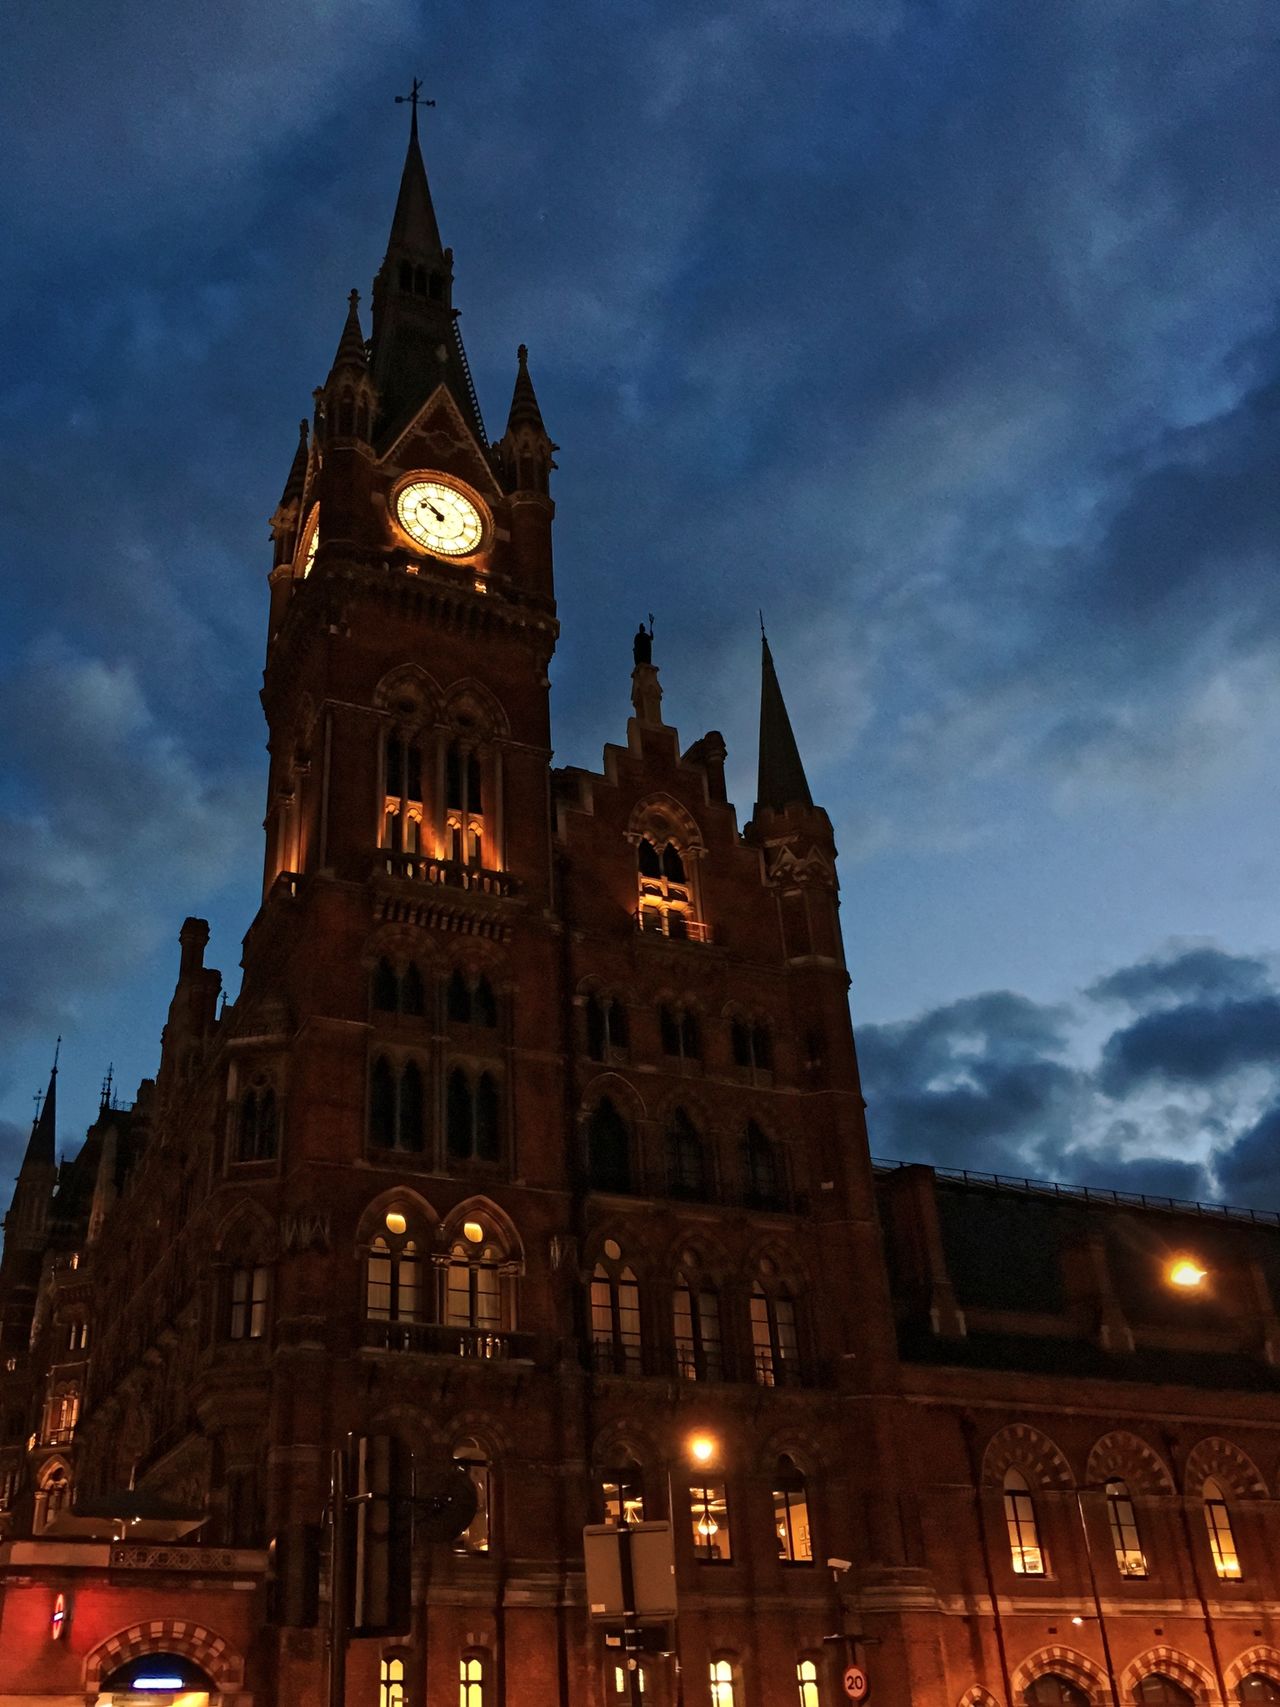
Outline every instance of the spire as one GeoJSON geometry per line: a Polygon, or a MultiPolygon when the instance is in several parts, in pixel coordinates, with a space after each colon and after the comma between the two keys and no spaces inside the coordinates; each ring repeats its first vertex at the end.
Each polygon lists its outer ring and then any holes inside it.
{"type": "Polygon", "coordinates": [[[547,436],[529,371],[527,345],[521,344],[518,348],[518,370],[506,430],[511,433],[520,426],[529,426],[537,435],[547,436]]]}
{"type": "Polygon", "coordinates": [[[299,425],[299,441],[282,494],[281,501],[282,505],[300,496],[304,490],[309,459],[309,422],[304,418],[299,425]]]}
{"type": "Polygon", "coordinates": [[[47,1091],[38,1106],[24,1160],[24,1168],[33,1163],[53,1167],[56,1157],[56,1086],[61,1037],[57,1043],[47,1091]]]}
{"type": "Polygon", "coordinates": [[[419,84],[415,78],[413,97],[396,97],[398,104],[407,101],[411,104],[411,123],[410,134],[388,246],[388,255],[395,251],[414,261],[445,260],[419,140],[417,109],[419,84]]]}
{"type": "MultiPolygon", "coordinates": [[[[359,317],[359,292],[353,288],[349,294],[347,315],[329,376],[329,384],[343,369],[354,368],[361,374],[367,373],[368,365],[365,341],[359,317]]],[[[305,450],[301,450],[303,456],[305,468],[305,450]]]]}
{"type": "Polygon", "coordinates": [[[410,137],[386,251],[374,284],[372,307],[372,373],[381,407],[377,436],[384,443],[398,432],[441,383],[448,389],[483,457],[488,457],[488,440],[452,304],[453,251],[443,248],[419,143],[417,110],[421,97],[416,79],[413,94],[396,98],[412,105],[410,137]]]}
{"type": "Polygon", "coordinates": [[[758,778],[756,812],[763,808],[781,811],[796,803],[811,807],[813,803],[762,622],[762,671],[758,778]]]}

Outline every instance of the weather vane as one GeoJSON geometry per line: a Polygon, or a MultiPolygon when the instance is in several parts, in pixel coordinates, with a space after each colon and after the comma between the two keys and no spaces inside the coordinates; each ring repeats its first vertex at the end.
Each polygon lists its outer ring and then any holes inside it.
{"type": "Polygon", "coordinates": [[[411,104],[413,111],[412,124],[416,132],[418,106],[420,101],[423,106],[434,109],[436,102],[432,99],[428,99],[420,95],[423,84],[421,80],[415,77],[412,82],[411,92],[407,95],[398,95],[394,97],[396,104],[411,104]]]}

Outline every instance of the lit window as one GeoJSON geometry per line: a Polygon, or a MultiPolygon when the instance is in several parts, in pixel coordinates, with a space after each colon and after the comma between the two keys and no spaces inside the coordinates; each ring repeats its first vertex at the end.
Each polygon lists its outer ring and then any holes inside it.
{"type": "Polygon", "coordinates": [[[605,1473],[601,1480],[602,1502],[605,1522],[618,1526],[635,1524],[644,1521],[644,1501],[642,1471],[634,1461],[628,1461],[618,1468],[605,1473]]]}
{"type": "Polygon", "coordinates": [[[696,1557],[704,1562],[728,1562],[731,1558],[732,1552],[726,1489],[724,1482],[710,1483],[691,1483],[689,1491],[693,1546],[696,1557]]]}
{"type": "Polygon", "coordinates": [[[464,1656],[459,1663],[459,1707],[485,1707],[485,1690],[484,1663],[482,1659],[476,1656],[464,1656]]]}
{"type": "Polygon", "coordinates": [[[799,1702],[799,1707],[820,1707],[820,1700],[817,1665],[813,1659],[801,1659],[797,1664],[796,1671],[799,1702]]]}
{"type": "Polygon", "coordinates": [[[723,1660],[712,1660],[709,1667],[711,1707],[735,1707],[734,1676],[732,1662],[723,1660]]]}
{"type": "Polygon", "coordinates": [[[384,1657],[380,1664],[380,1682],[379,1707],[405,1707],[405,1674],[404,1661],[399,1657],[388,1658],[384,1657]]]}
{"type": "Polygon", "coordinates": [[[1205,1480],[1202,1493],[1207,1531],[1216,1574],[1221,1580],[1238,1580],[1243,1576],[1228,1507],[1220,1485],[1213,1478],[1205,1480]]]}
{"type": "Polygon", "coordinates": [[[477,754],[458,743],[452,743],[446,755],[447,857],[456,863],[476,867],[483,866],[485,823],[481,762],[477,754]]]}
{"type": "Polygon", "coordinates": [[[601,1262],[595,1265],[590,1290],[592,1348],[594,1367],[605,1372],[639,1374],[642,1368],[642,1349],[639,1286],[633,1270],[629,1266],[617,1271],[601,1262]]]}
{"type": "Polygon", "coordinates": [[[492,1470],[488,1455],[475,1439],[465,1439],[455,1449],[453,1455],[455,1461],[463,1468],[475,1489],[477,1502],[475,1515],[465,1531],[454,1542],[454,1551],[479,1554],[488,1553],[491,1542],[492,1470]]]}
{"type": "Polygon", "coordinates": [[[1241,1707],[1277,1707],[1280,1702],[1280,1683],[1268,1675],[1255,1672],[1244,1677],[1238,1686],[1237,1695],[1241,1707]]]}
{"type": "Polygon", "coordinates": [[[312,570],[318,546],[318,505],[313,510],[305,537],[305,544],[301,554],[302,568],[302,578],[307,578],[312,570]]]}
{"type": "Polygon", "coordinates": [[[638,851],[638,872],[639,894],[638,919],[641,929],[683,939],[702,934],[694,917],[692,889],[681,854],[673,842],[667,841],[660,847],[648,836],[640,841],[638,851]]]}
{"type": "Polygon", "coordinates": [[[1040,1544],[1034,1506],[1027,1483],[1019,1472],[1010,1469],[1004,1478],[1004,1507],[1013,1569],[1016,1574],[1040,1576],[1045,1574],[1044,1555],[1040,1544]]]}
{"type": "Polygon", "coordinates": [[[681,1379],[715,1381],[723,1379],[723,1368],[719,1296],[715,1290],[704,1285],[695,1289],[683,1275],[678,1279],[673,1296],[673,1326],[677,1374],[681,1379]]]}
{"type": "Polygon", "coordinates": [[[260,1339],[265,1335],[267,1307],[268,1270],[265,1265],[237,1267],[232,1270],[230,1299],[229,1336],[232,1340],[260,1339]]]}
{"type": "Polygon", "coordinates": [[[757,1280],[752,1289],[750,1308],[755,1379],[759,1384],[768,1386],[788,1384],[797,1378],[799,1371],[799,1351],[794,1302],[784,1290],[767,1293],[757,1280]]]}
{"type": "Polygon", "coordinates": [[[389,851],[420,854],[426,851],[423,846],[424,814],[422,780],[423,768],[421,751],[417,742],[390,733],[386,739],[384,753],[385,768],[383,821],[381,847],[389,851]]]}
{"type": "Polygon", "coordinates": [[[1144,1578],[1147,1574],[1147,1563],[1141,1546],[1135,1510],[1126,1484],[1120,1480],[1113,1479],[1106,1483],[1106,1496],[1111,1535],[1119,1572],[1123,1577],[1144,1578]]]}
{"type": "Polygon", "coordinates": [[[773,1479],[772,1492],[775,1530],[779,1559],[789,1563],[812,1563],[813,1555],[806,1482],[804,1477],[790,1457],[783,1455],[778,1460],[773,1479]]]}
{"type": "Polygon", "coordinates": [[[86,1320],[72,1321],[69,1327],[68,1336],[68,1349],[74,1351],[87,1349],[88,1340],[88,1324],[86,1320]]]}
{"type": "Polygon", "coordinates": [[[482,1243],[464,1236],[452,1244],[444,1276],[444,1321],[449,1327],[476,1330],[476,1334],[460,1341],[457,1348],[462,1355],[489,1357],[502,1355],[503,1343],[498,1336],[511,1322],[515,1299],[505,1292],[499,1270],[504,1253],[482,1226],[477,1223],[482,1243]]]}
{"type": "Polygon", "coordinates": [[[417,1245],[412,1238],[385,1237],[380,1235],[372,1243],[367,1261],[366,1314],[370,1321],[392,1323],[417,1323],[425,1320],[421,1261],[417,1245]]]}
{"type": "Polygon", "coordinates": [[[637,1692],[642,1695],[646,1692],[646,1670],[638,1662],[633,1659],[625,1664],[615,1664],[612,1668],[613,1692],[618,1699],[626,1701],[630,1699],[630,1685],[628,1672],[629,1666],[634,1668],[637,1680],[637,1692]]]}

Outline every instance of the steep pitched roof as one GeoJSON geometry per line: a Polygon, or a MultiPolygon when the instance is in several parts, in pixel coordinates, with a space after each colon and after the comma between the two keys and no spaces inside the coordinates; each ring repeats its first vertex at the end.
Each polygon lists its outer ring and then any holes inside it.
{"type": "Polygon", "coordinates": [[[761,806],[781,811],[791,804],[813,805],[812,798],[766,636],[762,631],[762,669],[757,797],[757,811],[761,806]]]}

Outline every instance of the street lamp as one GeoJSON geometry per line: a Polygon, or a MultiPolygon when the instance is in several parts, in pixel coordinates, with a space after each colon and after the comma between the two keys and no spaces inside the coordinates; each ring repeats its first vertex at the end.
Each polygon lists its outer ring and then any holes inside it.
{"type": "Polygon", "coordinates": [[[1176,1258],[1171,1262],[1166,1272],[1166,1279],[1171,1286],[1186,1290],[1192,1290],[1200,1287],[1208,1275],[1208,1271],[1202,1267],[1194,1258],[1185,1255],[1176,1258]]]}

